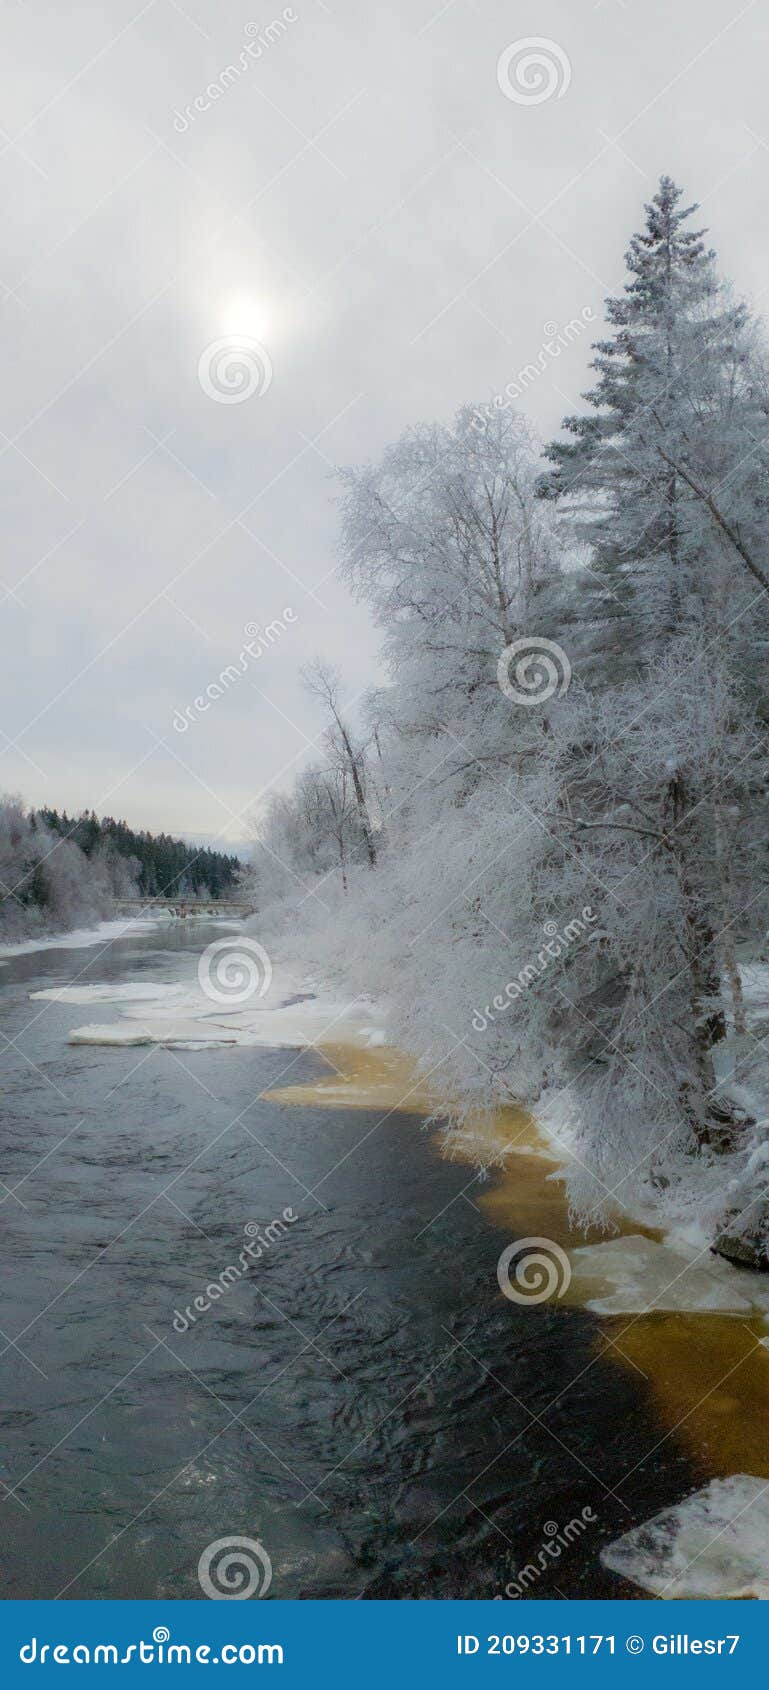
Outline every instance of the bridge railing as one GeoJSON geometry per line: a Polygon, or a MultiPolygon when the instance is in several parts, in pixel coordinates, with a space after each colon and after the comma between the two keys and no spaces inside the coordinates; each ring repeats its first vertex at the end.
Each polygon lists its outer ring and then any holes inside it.
{"type": "Polygon", "coordinates": [[[117,899],[115,906],[118,913],[138,913],[144,911],[167,909],[178,914],[211,914],[247,916],[254,913],[255,907],[252,903],[246,901],[224,900],[202,900],[174,897],[168,898],[155,897],[142,899],[117,899]]]}

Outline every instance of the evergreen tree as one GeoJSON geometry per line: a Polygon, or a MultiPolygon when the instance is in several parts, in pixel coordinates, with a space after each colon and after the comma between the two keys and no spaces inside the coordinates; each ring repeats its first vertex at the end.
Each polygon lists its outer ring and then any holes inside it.
{"type": "Polygon", "coordinates": [[[765,469],[766,420],[756,379],[752,322],[744,305],[734,304],[714,271],[714,254],[705,244],[702,230],[686,227],[697,206],[680,207],[681,189],[663,175],[642,232],[633,236],[626,256],[629,278],[622,295],[607,301],[607,318],[615,333],[596,344],[593,365],[599,380],[586,395],[589,413],[563,420],[569,440],[552,442],[546,453],[557,468],[539,482],[542,496],[567,500],[571,520],[594,550],[593,565],[634,627],[624,630],[637,659],[645,660],[684,628],[690,631],[719,609],[726,561],[729,574],[750,572],[761,582],[763,573],[748,547],[740,547],[739,526],[757,497],[757,473],[765,469]]]}
{"type": "MultiPolygon", "coordinates": [[[[747,695],[745,706],[755,706],[769,619],[769,599],[755,551],[765,552],[765,426],[753,327],[744,305],[734,304],[715,272],[713,252],[705,246],[702,230],[686,227],[696,206],[680,207],[681,190],[663,176],[642,233],[633,237],[627,255],[629,278],[623,295],[606,303],[614,337],[598,342],[593,366],[599,373],[586,416],[564,421],[572,440],[550,444],[548,455],[557,466],[540,490],[568,503],[570,517],[593,547],[593,566],[620,605],[619,641],[604,650],[604,687],[636,668],[650,678],[644,716],[653,709],[665,743],[675,745],[679,690],[669,679],[661,712],[653,695],[659,659],[669,653],[683,665],[698,651],[697,686],[710,668],[710,684],[747,695]],[[756,661],[745,664],[746,645],[756,653],[756,661]]],[[[691,1054],[696,1074],[685,1083],[692,1113],[702,1120],[715,1082],[712,1053],[726,1032],[725,980],[739,985],[725,873],[712,870],[723,857],[723,797],[707,779],[707,764],[670,755],[657,768],[657,790],[648,794],[681,888],[676,942],[686,960],[691,1054]]],[[[754,735],[744,750],[743,791],[764,787],[761,745],[754,735]]],[[[606,826],[606,793],[588,811],[589,826],[606,826]]],[[[741,844],[750,844],[748,817],[742,815],[741,844]]],[[[729,1011],[737,1020],[741,1012],[732,990],[729,1011]]],[[[572,779],[579,783],[581,757],[575,756],[572,779]]],[[[612,809],[612,828],[622,825],[612,809]]]]}
{"type": "Polygon", "coordinates": [[[93,811],[84,813],[76,819],[49,809],[41,809],[39,815],[45,827],[52,833],[75,844],[88,859],[99,853],[134,860],[138,866],[138,892],[143,896],[217,898],[234,892],[241,867],[236,856],[207,849],[201,849],[165,834],[154,836],[145,830],[135,833],[125,822],[109,817],[99,820],[93,811]]]}

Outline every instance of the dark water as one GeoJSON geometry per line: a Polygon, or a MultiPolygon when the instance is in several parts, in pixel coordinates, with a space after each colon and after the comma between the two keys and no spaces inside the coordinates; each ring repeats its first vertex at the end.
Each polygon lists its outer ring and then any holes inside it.
{"type": "Polygon", "coordinates": [[[498,1295],[495,1265],[505,1238],[473,1206],[468,1167],[443,1161],[413,1117],[280,1106],[259,1100],[264,1087],[310,1079],[321,1069],[317,1057],[284,1051],[69,1047],[70,1027],[119,1017],[115,1006],[29,1003],[28,992],[58,983],[191,977],[201,948],[222,930],[195,925],[119,940],[107,951],[48,951],[13,960],[0,969],[4,1111],[0,1155],[3,1188],[0,1463],[2,1494],[5,1597],[198,1597],[197,1564],[207,1544],[233,1534],[260,1540],[271,1557],[275,1597],[477,1597],[497,1594],[559,1529],[585,1509],[596,1519],[529,1590],[534,1597],[633,1594],[599,1565],[600,1543],[684,1494],[697,1481],[671,1438],[643,1462],[660,1438],[642,1379],[595,1358],[596,1324],[587,1313],[561,1306],[518,1309],[498,1295]],[[174,1329],[174,1317],[240,1256],[249,1222],[265,1228],[288,1208],[297,1218],[185,1333],[174,1329]]]}

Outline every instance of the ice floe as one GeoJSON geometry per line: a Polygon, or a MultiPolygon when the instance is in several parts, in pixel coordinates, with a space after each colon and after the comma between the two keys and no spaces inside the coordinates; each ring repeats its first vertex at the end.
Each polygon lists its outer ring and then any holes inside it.
{"type": "Polygon", "coordinates": [[[721,1599],[769,1599],[769,1481],[746,1473],[714,1481],[673,1507],[658,1514],[604,1548],[600,1556],[605,1566],[658,1598],[721,1599]]]}
{"type": "Polygon", "coordinates": [[[125,1022],[113,1025],[87,1025],[73,1030],[69,1033],[68,1042],[73,1045],[84,1044],[125,1046],[142,1045],[153,1042],[150,1033],[138,1023],[125,1022]]]}
{"type": "Polygon", "coordinates": [[[242,1004],[236,995],[229,1006],[225,994],[212,998],[196,980],[169,988],[140,988],[129,993],[128,987],[91,987],[87,996],[70,995],[70,1002],[124,1002],[126,1006],[121,1021],[74,1028],[69,1035],[69,1043],[111,1045],[150,1044],[208,1046],[230,1045],[297,1048],[335,1042],[369,1047],[382,1043],[384,1035],[371,1003],[360,998],[345,1002],[315,990],[313,983],[297,978],[285,969],[275,969],[269,990],[242,1004]]]}
{"type": "Polygon", "coordinates": [[[736,1267],[707,1251],[689,1250],[640,1235],[628,1235],[572,1250],[570,1259],[574,1286],[589,1309],[600,1315],[641,1314],[667,1311],[751,1314],[757,1309],[769,1311],[769,1278],[736,1267]]]}

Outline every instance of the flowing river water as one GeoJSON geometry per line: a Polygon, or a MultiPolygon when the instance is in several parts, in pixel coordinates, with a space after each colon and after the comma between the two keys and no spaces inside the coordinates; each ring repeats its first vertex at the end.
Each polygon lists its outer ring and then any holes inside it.
{"type": "MultiPolygon", "coordinates": [[[[640,1595],[601,1565],[601,1546],[719,1473],[769,1473],[765,1410],[769,1362],[759,1319],[680,1314],[598,1318],[575,1299],[516,1305],[499,1293],[498,1255],[513,1238],[538,1234],[573,1246],[562,1190],[541,1154],[517,1155],[481,1184],[468,1164],[444,1157],[436,1130],[421,1130],[419,1097],[393,1108],[407,1090],[392,1052],[328,1052],[343,1079],[317,1053],[251,1048],[108,1047],[66,1042],[84,1014],[74,1003],[30,1001],[30,993],[67,984],[192,980],[200,951],[222,928],[183,922],[83,950],[50,949],[8,959],[0,969],[3,1038],[1,1479],[4,1596],[82,1598],[199,1597],[198,1560],[209,1544],[234,1534],[260,1541],[272,1561],[272,1597],[499,1597],[525,1564],[539,1569],[528,1596],[640,1595]],[[250,1240],[261,1241],[244,1272],[224,1274],[250,1240]],[[578,1519],[558,1557],[538,1553],[578,1519]]],[[[114,1020],[114,1008],[89,1005],[88,1020],[114,1020]]],[[[520,1115],[523,1149],[537,1145],[520,1115]]]]}

